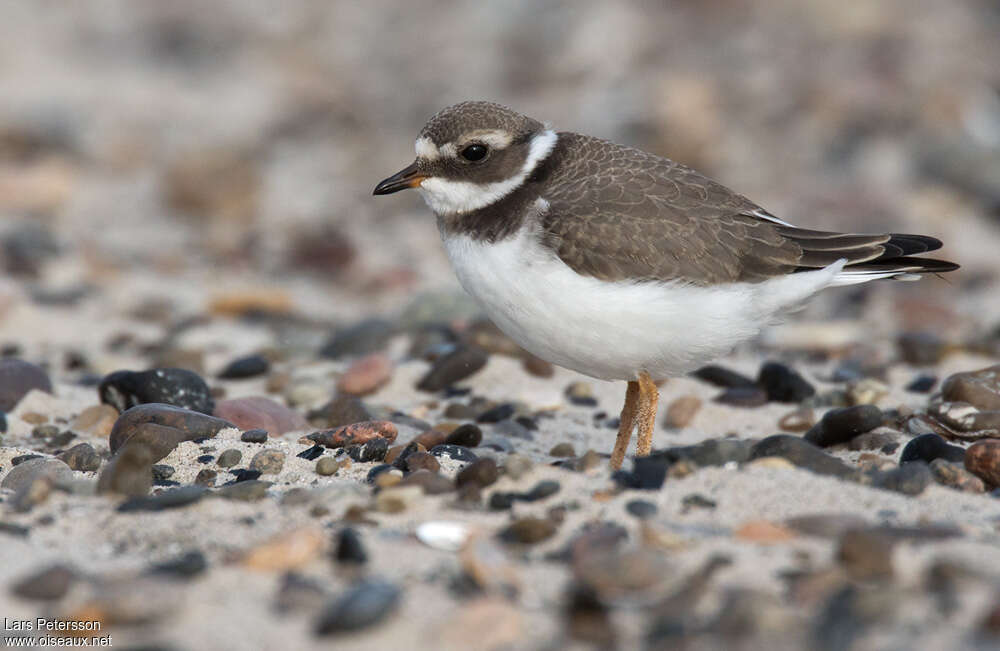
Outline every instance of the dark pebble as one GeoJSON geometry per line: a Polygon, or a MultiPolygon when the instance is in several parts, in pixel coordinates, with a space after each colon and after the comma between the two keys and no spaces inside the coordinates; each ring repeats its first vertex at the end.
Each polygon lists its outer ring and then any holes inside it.
{"type": "Polygon", "coordinates": [[[897,346],[901,357],[906,363],[917,366],[932,366],[938,363],[943,357],[947,350],[947,345],[939,336],[931,332],[923,331],[907,332],[900,335],[897,340],[897,346]]]}
{"type": "Polygon", "coordinates": [[[227,449],[218,455],[217,464],[220,468],[230,468],[235,466],[242,460],[242,452],[237,449],[227,449]]]}
{"type": "Polygon", "coordinates": [[[795,465],[821,475],[829,475],[841,478],[854,478],[856,471],[839,459],[826,453],[808,441],[793,435],[778,434],[767,437],[754,445],[751,451],[750,460],[772,456],[783,457],[795,465]]]}
{"type": "Polygon", "coordinates": [[[6,415],[4,411],[0,409],[0,433],[4,433],[8,430],[8,425],[6,415]]]}
{"type": "Polygon", "coordinates": [[[716,439],[709,439],[695,445],[671,447],[652,456],[664,456],[670,464],[683,459],[693,462],[699,467],[722,466],[730,462],[743,463],[749,459],[754,441],[728,438],[718,438],[716,439]]]}
{"type": "Polygon", "coordinates": [[[496,462],[491,458],[481,458],[469,464],[460,471],[457,475],[455,481],[456,486],[460,487],[471,484],[482,488],[490,485],[496,482],[499,475],[499,471],[496,462]]]}
{"type": "Polygon", "coordinates": [[[29,527],[8,522],[0,522],[0,534],[4,534],[21,538],[27,537],[30,532],[30,527],[29,527]]]}
{"type": "Polygon", "coordinates": [[[919,375],[907,385],[904,390],[915,393],[929,393],[937,383],[938,379],[935,375],[919,375]]]}
{"type": "Polygon", "coordinates": [[[614,473],[613,480],[620,485],[626,488],[649,490],[657,490],[661,488],[666,478],[666,474],[670,464],[669,460],[663,455],[640,457],[633,458],[633,471],[620,470],[614,473]]]}
{"type": "MultiPolygon", "coordinates": [[[[97,493],[115,493],[130,496],[144,496],[149,493],[153,483],[152,464],[156,459],[153,452],[149,446],[141,442],[130,442],[117,451],[104,467],[98,477],[97,493]]],[[[150,424],[145,427],[155,427],[150,424]]]]}
{"type": "Polygon", "coordinates": [[[942,437],[933,433],[927,433],[914,438],[904,447],[899,460],[900,464],[917,461],[922,461],[928,464],[936,459],[941,459],[962,464],[964,460],[966,452],[964,448],[950,444],[942,437]]]}
{"type": "Polygon", "coordinates": [[[682,499],[682,506],[684,512],[697,508],[710,509],[716,508],[717,502],[701,494],[693,493],[684,496],[682,499]]]}
{"type": "Polygon", "coordinates": [[[496,424],[493,429],[494,432],[505,436],[525,440],[534,440],[534,436],[530,428],[526,426],[519,420],[505,420],[496,424]]]}
{"type": "Polygon", "coordinates": [[[798,403],[815,394],[815,388],[798,373],[786,365],[776,362],[766,362],[761,368],[756,382],[764,388],[770,401],[790,403],[798,403]]]}
{"type": "Polygon", "coordinates": [[[378,623],[390,615],[397,609],[401,596],[401,591],[396,585],[377,579],[367,579],[350,588],[340,596],[329,602],[320,614],[314,631],[319,635],[328,635],[363,629],[378,623]]]}
{"type": "MultiPolygon", "coordinates": [[[[454,491],[456,487],[451,480],[437,473],[424,469],[420,469],[411,472],[402,479],[399,484],[401,486],[417,486],[421,488],[425,494],[432,495],[448,493],[454,491]]],[[[479,487],[474,487],[477,491],[479,487]]]]}
{"type": "Polygon", "coordinates": [[[223,498],[239,501],[257,501],[264,498],[272,484],[270,481],[264,481],[257,479],[247,479],[225,485],[216,490],[215,494],[223,498]]]}
{"type": "Polygon", "coordinates": [[[361,537],[355,529],[347,527],[340,531],[337,537],[337,542],[334,553],[334,559],[340,563],[361,565],[367,562],[368,556],[361,541],[361,537]]]}
{"type": "Polygon", "coordinates": [[[56,457],[63,461],[73,470],[89,472],[98,470],[101,463],[101,458],[93,447],[88,443],[79,443],[56,457]]]}
{"type": "Polygon", "coordinates": [[[147,371],[117,371],[105,376],[98,388],[101,401],[115,407],[121,412],[141,404],[156,403],[163,403],[210,415],[215,407],[208,385],[198,374],[186,369],[174,368],[161,368],[147,371]]]}
{"type": "Polygon", "coordinates": [[[393,459],[390,455],[393,467],[406,471],[406,458],[411,455],[421,451],[421,447],[419,443],[415,441],[410,441],[393,459]]]}
{"type": "Polygon", "coordinates": [[[12,467],[15,467],[23,463],[32,459],[38,459],[43,458],[42,455],[30,453],[28,454],[18,455],[10,459],[12,467]]]}
{"type": "Polygon", "coordinates": [[[202,464],[206,464],[210,463],[215,460],[214,456],[210,454],[206,454],[200,455],[196,458],[196,461],[202,464]]]}
{"type": "Polygon", "coordinates": [[[50,393],[52,392],[52,385],[47,373],[40,367],[25,361],[13,358],[0,359],[0,412],[10,412],[25,394],[34,389],[50,393]]]}
{"type": "Polygon", "coordinates": [[[200,486],[210,487],[214,487],[218,474],[216,470],[208,468],[204,468],[199,471],[194,479],[193,483],[200,486]]]}
{"type": "Polygon", "coordinates": [[[756,386],[756,382],[752,379],[737,372],[718,365],[707,365],[691,373],[692,376],[715,386],[723,388],[733,388],[742,387],[747,388],[756,386]]]}
{"type": "Polygon", "coordinates": [[[473,424],[463,424],[451,432],[445,440],[445,444],[460,446],[460,447],[473,448],[479,446],[483,439],[483,434],[481,429],[477,426],[473,424]]]}
{"type": "Polygon", "coordinates": [[[538,501],[549,497],[559,492],[560,488],[559,482],[552,480],[544,480],[539,482],[529,491],[523,494],[519,498],[520,500],[530,502],[538,501]]]}
{"type": "Polygon", "coordinates": [[[427,452],[417,451],[405,457],[402,470],[408,473],[424,470],[428,471],[432,473],[437,473],[440,469],[440,464],[435,456],[427,452]]]}
{"type": "Polygon", "coordinates": [[[311,411],[307,414],[308,419],[315,427],[330,428],[335,428],[366,421],[373,420],[374,416],[359,398],[345,394],[336,397],[318,409],[311,411]]]}
{"type": "Polygon", "coordinates": [[[889,431],[879,431],[877,430],[856,436],[849,441],[847,445],[848,449],[856,451],[865,450],[884,450],[889,446],[894,446],[893,450],[898,446],[897,433],[889,431]]]}
{"type": "Polygon", "coordinates": [[[118,508],[118,512],[155,511],[160,511],[188,506],[199,501],[209,492],[205,487],[196,485],[189,485],[165,490],[155,495],[135,497],[124,502],[118,508]]]}
{"type": "Polygon", "coordinates": [[[320,356],[333,359],[338,359],[348,356],[361,356],[380,351],[385,348],[389,340],[396,332],[394,324],[386,320],[374,318],[362,321],[354,325],[337,330],[331,338],[322,347],[319,352],[320,356]]]}
{"type": "Polygon", "coordinates": [[[171,478],[175,472],[175,467],[165,464],[154,464],[151,468],[154,481],[160,481],[167,480],[171,478]]]}
{"type": "Polygon", "coordinates": [[[836,557],[852,578],[860,580],[887,579],[893,575],[892,557],[897,538],[876,527],[861,529],[850,529],[839,538],[836,557]]]}
{"type": "Polygon", "coordinates": [[[514,521],[499,533],[499,537],[502,541],[510,543],[533,544],[543,541],[553,536],[557,532],[557,527],[551,520],[533,517],[526,517],[514,521]]]}
{"type": "Polygon", "coordinates": [[[508,403],[502,403],[491,408],[479,414],[476,420],[480,423],[496,423],[511,418],[515,413],[516,409],[515,405],[508,403]]]}
{"type": "Polygon", "coordinates": [[[565,442],[561,442],[552,447],[549,451],[549,455],[555,457],[576,457],[576,452],[572,444],[565,442]]]}
{"type": "Polygon", "coordinates": [[[186,580],[193,578],[204,573],[208,567],[207,559],[201,551],[193,550],[176,557],[153,565],[148,569],[151,574],[186,580]]]}
{"type": "Polygon", "coordinates": [[[870,431],[882,424],[883,418],[881,410],[873,405],[856,405],[827,411],[822,418],[805,433],[804,438],[808,441],[820,447],[827,447],[847,442],[856,436],[870,431]]]}
{"type": "Polygon", "coordinates": [[[380,474],[393,470],[393,466],[389,464],[379,464],[370,469],[366,477],[366,482],[370,484],[374,484],[376,479],[380,474]]]}
{"type": "Polygon", "coordinates": [[[270,363],[268,359],[260,355],[255,354],[239,358],[232,361],[219,373],[218,377],[222,379],[240,379],[256,377],[267,373],[270,369],[270,363]]]}
{"type": "Polygon", "coordinates": [[[498,491],[491,494],[488,504],[489,509],[495,511],[508,510],[512,508],[513,504],[516,500],[516,494],[509,492],[502,492],[498,491]]]}
{"type": "Polygon", "coordinates": [[[23,599],[38,601],[53,601],[61,599],[80,578],[78,573],[70,567],[62,564],[56,564],[30,574],[14,583],[10,589],[11,593],[23,599]]]}
{"type": "MultiPolygon", "coordinates": [[[[308,460],[314,460],[323,455],[325,448],[319,445],[314,445],[296,454],[296,457],[308,460]]],[[[360,446],[351,446],[355,448],[360,448],[360,446]]]]}
{"type": "Polygon", "coordinates": [[[454,351],[436,360],[428,371],[416,385],[419,390],[430,392],[439,391],[473,375],[484,367],[488,360],[488,355],[483,351],[477,348],[469,346],[461,346],[454,351]]]}
{"type": "Polygon", "coordinates": [[[248,482],[258,480],[262,474],[261,471],[252,469],[238,469],[230,471],[234,476],[234,483],[248,482]]]}
{"type": "Polygon", "coordinates": [[[478,456],[473,453],[466,448],[457,445],[447,444],[442,444],[433,447],[429,450],[430,454],[440,457],[442,456],[449,457],[454,460],[466,462],[472,462],[477,460],[478,456]]]}
{"type": "Polygon", "coordinates": [[[347,454],[354,460],[358,462],[381,462],[385,459],[389,446],[389,442],[386,438],[376,437],[361,445],[352,445],[347,448],[347,454]]]}
{"type": "Polygon", "coordinates": [[[475,419],[479,415],[480,411],[471,405],[457,402],[453,402],[448,404],[443,413],[444,418],[459,420],[475,419]]]}
{"type": "Polygon", "coordinates": [[[233,426],[231,422],[195,411],[161,403],[137,405],[122,413],[115,422],[109,437],[109,445],[112,453],[116,453],[126,442],[135,441],[145,443],[154,453],[154,462],[166,456],[181,442],[214,437],[221,430],[233,426]]]}
{"type": "Polygon", "coordinates": [[[911,462],[883,472],[876,472],[871,478],[871,485],[885,490],[889,490],[912,496],[921,494],[934,480],[933,475],[927,463],[923,462],[911,462]]]}
{"type": "Polygon", "coordinates": [[[657,505],[649,501],[638,499],[633,499],[626,503],[625,508],[627,512],[641,520],[649,519],[656,515],[658,511],[657,505]]]}
{"type": "Polygon", "coordinates": [[[243,442],[255,443],[262,444],[267,442],[268,438],[268,431],[264,429],[252,429],[242,432],[240,439],[243,442]]]}
{"type": "Polygon", "coordinates": [[[767,403],[768,399],[766,391],[761,387],[755,385],[751,386],[743,386],[730,388],[712,399],[714,402],[731,406],[749,408],[758,407],[767,403]]]}

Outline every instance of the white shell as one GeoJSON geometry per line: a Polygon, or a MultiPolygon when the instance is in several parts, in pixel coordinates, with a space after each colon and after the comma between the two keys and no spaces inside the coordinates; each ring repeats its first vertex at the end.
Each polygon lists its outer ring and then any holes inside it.
{"type": "Polygon", "coordinates": [[[450,521],[429,521],[418,526],[415,533],[417,538],[426,545],[435,549],[453,552],[460,550],[468,538],[470,533],[469,527],[458,522],[450,521]]]}

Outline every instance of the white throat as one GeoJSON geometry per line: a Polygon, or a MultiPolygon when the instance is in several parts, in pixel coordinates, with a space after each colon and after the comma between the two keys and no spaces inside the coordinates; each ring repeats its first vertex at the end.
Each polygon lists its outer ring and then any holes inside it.
{"type": "MultiPolygon", "coordinates": [[[[449,215],[465,213],[482,208],[494,203],[512,192],[524,182],[542,160],[546,158],[555,146],[558,136],[553,130],[546,130],[532,137],[528,155],[520,171],[509,179],[492,183],[477,183],[436,178],[427,178],[417,188],[427,204],[436,215],[449,215]]],[[[418,139],[418,156],[421,142],[418,139]]]]}

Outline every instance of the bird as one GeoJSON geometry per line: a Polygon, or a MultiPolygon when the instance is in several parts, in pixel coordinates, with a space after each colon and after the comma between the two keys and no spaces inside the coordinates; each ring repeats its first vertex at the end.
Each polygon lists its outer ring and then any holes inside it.
{"type": "Polygon", "coordinates": [[[659,396],[657,382],[689,373],[753,337],[821,289],[885,279],[912,280],[957,269],[956,263],[917,256],[943,246],[936,237],[906,234],[858,234],[800,228],[772,214],[749,199],[681,163],[637,149],[579,133],[556,131],[549,125],[493,102],[467,101],[447,107],[431,117],[415,139],[415,162],[375,185],[374,196],[416,187],[433,213],[446,253],[461,285],[505,334],[534,356],[597,379],[627,381],[620,423],[610,459],[611,469],[621,468],[634,430],[638,431],[635,457],[650,455],[659,396]]]}

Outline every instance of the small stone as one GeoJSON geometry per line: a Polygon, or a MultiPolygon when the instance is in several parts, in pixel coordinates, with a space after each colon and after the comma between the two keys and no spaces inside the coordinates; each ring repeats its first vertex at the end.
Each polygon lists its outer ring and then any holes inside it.
{"type": "Polygon", "coordinates": [[[220,430],[234,426],[230,422],[194,411],[165,404],[154,403],[140,405],[127,410],[119,416],[110,434],[109,443],[111,452],[115,453],[125,444],[133,440],[144,443],[154,454],[153,463],[166,456],[181,442],[214,437],[220,430]]]}
{"type": "Polygon", "coordinates": [[[677,398],[670,403],[667,408],[664,420],[664,427],[671,429],[681,429],[688,426],[702,406],[702,400],[696,396],[692,395],[685,395],[677,398]]]}
{"type": "Polygon", "coordinates": [[[316,462],[315,471],[318,475],[325,476],[331,476],[336,474],[340,467],[340,463],[331,457],[322,457],[316,462]]]}
{"type": "Polygon", "coordinates": [[[855,475],[855,471],[841,460],[826,453],[811,443],[796,436],[779,434],[767,437],[754,445],[750,454],[750,459],[775,456],[785,458],[797,466],[822,475],[828,475],[844,478],[850,478],[855,475]]]}
{"type": "Polygon", "coordinates": [[[522,360],[522,367],[531,375],[542,378],[549,378],[553,377],[555,370],[554,366],[549,362],[530,354],[526,354],[522,360]]]}
{"type": "Polygon", "coordinates": [[[893,571],[892,555],[897,538],[876,528],[854,529],[845,532],[840,538],[836,555],[838,560],[844,567],[852,578],[859,580],[874,580],[891,578],[893,571]]]}
{"type": "Polygon", "coordinates": [[[888,395],[889,391],[888,386],[882,382],[873,378],[865,378],[860,380],[848,383],[846,390],[847,401],[849,405],[874,405],[888,395]]]}
{"type": "Polygon", "coordinates": [[[937,335],[931,332],[922,331],[902,333],[897,339],[897,346],[901,357],[906,363],[917,366],[933,366],[941,361],[948,349],[946,343],[937,335]]]}
{"type": "Polygon", "coordinates": [[[392,614],[398,607],[401,597],[401,590],[393,584],[378,579],[368,579],[350,588],[325,606],[316,623],[315,628],[316,635],[333,635],[368,628],[380,622],[392,614]]]}
{"type": "Polygon", "coordinates": [[[206,414],[212,414],[214,403],[209,388],[205,382],[197,373],[182,368],[160,368],[142,372],[128,371],[117,371],[104,377],[97,389],[102,402],[112,405],[122,412],[138,405],[150,403],[162,403],[206,414]]]}
{"type": "Polygon", "coordinates": [[[55,483],[68,481],[72,479],[72,471],[68,465],[61,460],[49,457],[40,457],[27,460],[13,467],[6,475],[0,483],[0,488],[10,489],[15,492],[25,489],[37,479],[44,477],[51,479],[55,483]]]}
{"type": "Polygon", "coordinates": [[[985,485],[983,481],[964,468],[962,464],[946,460],[942,458],[936,458],[930,464],[930,470],[935,480],[940,484],[951,487],[964,492],[975,493],[985,493],[985,485]]]}
{"type": "Polygon", "coordinates": [[[496,423],[507,420],[513,417],[516,411],[516,406],[511,403],[500,403],[502,404],[492,406],[477,415],[476,421],[480,423],[496,423]]]}
{"type": "Polygon", "coordinates": [[[475,448],[481,444],[483,437],[482,430],[477,425],[471,424],[463,424],[454,430],[442,441],[432,443],[428,446],[426,442],[424,446],[430,448],[443,443],[469,448],[475,448]]]}
{"type": "Polygon", "coordinates": [[[64,597],[72,586],[80,579],[79,574],[71,567],[61,564],[56,564],[34,572],[15,582],[10,589],[12,594],[23,599],[38,601],[55,601],[64,597]]]}
{"type": "MultiPolygon", "coordinates": [[[[360,463],[379,463],[385,460],[389,449],[389,445],[387,440],[381,437],[377,437],[362,445],[353,445],[347,448],[347,452],[351,459],[360,463]]],[[[322,453],[322,446],[314,446],[322,453]]]]}
{"type": "Polygon", "coordinates": [[[942,396],[946,401],[968,403],[981,410],[988,411],[1000,410],[1000,364],[975,371],[955,374],[946,379],[941,388],[942,396]]]}
{"type": "Polygon", "coordinates": [[[391,378],[393,370],[393,364],[386,355],[379,353],[374,353],[355,360],[350,366],[337,380],[337,389],[339,393],[357,396],[363,396],[373,393],[388,382],[391,378]]]}
{"type": "Polygon", "coordinates": [[[47,373],[40,367],[25,361],[14,358],[2,358],[0,362],[0,412],[10,412],[30,390],[37,390],[52,394],[52,385],[47,373]]]}
{"type": "Polygon", "coordinates": [[[488,355],[483,351],[474,347],[462,346],[457,348],[452,352],[436,360],[428,371],[416,385],[419,390],[430,392],[440,391],[475,374],[485,366],[488,360],[488,355]]]}
{"type": "Polygon", "coordinates": [[[373,484],[376,482],[380,475],[395,471],[395,473],[400,474],[399,471],[387,463],[383,463],[375,466],[370,469],[366,477],[366,483],[373,484]]]}
{"type": "Polygon", "coordinates": [[[597,400],[593,393],[593,389],[589,383],[581,381],[576,381],[568,385],[565,391],[565,394],[570,403],[579,406],[593,407],[598,405],[597,400]]]}
{"type": "Polygon", "coordinates": [[[716,466],[723,466],[729,463],[743,463],[748,460],[753,445],[753,441],[727,438],[720,439],[708,439],[695,445],[671,447],[653,456],[663,456],[667,461],[672,463],[681,460],[688,460],[701,467],[716,466]]]}
{"type": "MultiPolygon", "coordinates": [[[[374,484],[379,489],[387,489],[401,484],[403,479],[402,471],[393,468],[388,471],[377,474],[374,478],[374,484]]],[[[405,509],[405,504],[400,501],[400,510],[405,509]]],[[[370,472],[368,476],[372,476],[370,472]]]]}
{"type": "Polygon", "coordinates": [[[794,531],[782,525],[765,520],[752,520],[738,527],[733,534],[735,538],[760,544],[775,544],[787,542],[793,540],[796,536],[794,531]]]}
{"type": "Polygon", "coordinates": [[[693,493],[684,496],[682,499],[682,512],[686,513],[695,508],[714,509],[717,505],[716,501],[701,494],[693,493]]]}
{"type": "Polygon", "coordinates": [[[544,541],[556,534],[557,527],[551,520],[533,517],[527,517],[516,520],[500,532],[499,536],[502,541],[510,543],[533,544],[544,541]]]}
{"type": "Polygon", "coordinates": [[[377,420],[352,424],[333,429],[316,432],[307,436],[309,440],[329,448],[335,448],[366,443],[374,438],[379,437],[386,439],[390,443],[395,440],[398,432],[397,426],[390,422],[377,420]]]}
{"type": "Polygon", "coordinates": [[[820,447],[825,447],[845,443],[856,436],[870,431],[881,424],[883,419],[881,410],[873,405],[860,405],[856,406],[829,410],[817,424],[812,427],[804,436],[806,440],[820,447]]]}
{"type": "Polygon", "coordinates": [[[271,435],[279,435],[287,432],[307,429],[309,425],[305,418],[297,412],[269,398],[261,396],[230,399],[219,401],[215,407],[214,415],[233,423],[241,430],[261,429],[267,431],[271,435]]]}
{"type": "Polygon", "coordinates": [[[396,332],[396,326],[387,320],[373,318],[362,321],[354,325],[338,330],[324,346],[319,351],[320,356],[333,359],[338,359],[349,356],[360,356],[377,352],[385,348],[391,338],[396,332]]]}
{"type": "Polygon", "coordinates": [[[964,457],[964,465],[967,470],[984,481],[990,487],[1000,486],[1000,439],[986,439],[972,444],[966,451],[964,457]]]}
{"type": "Polygon", "coordinates": [[[422,489],[423,493],[427,495],[434,495],[452,492],[456,489],[451,480],[436,473],[428,470],[421,469],[408,473],[399,483],[400,486],[416,486],[422,489]]]}
{"type": "Polygon", "coordinates": [[[767,403],[768,399],[765,389],[756,385],[750,386],[742,386],[729,388],[714,398],[713,401],[720,404],[724,404],[737,407],[750,408],[762,406],[767,403]]]}
{"type": "Polygon", "coordinates": [[[878,472],[872,477],[871,482],[875,487],[893,491],[912,496],[921,494],[933,481],[933,477],[927,464],[923,462],[911,462],[886,471],[878,472]]]}
{"type": "Polygon", "coordinates": [[[778,423],[778,427],[783,431],[788,432],[804,432],[813,426],[816,422],[814,413],[811,408],[806,407],[792,411],[781,418],[778,423]]]}
{"type": "Polygon", "coordinates": [[[633,499],[626,503],[625,507],[627,512],[632,515],[641,520],[649,519],[653,517],[657,514],[658,508],[654,503],[645,500],[637,499],[633,499]]]}
{"type": "Polygon", "coordinates": [[[532,461],[526,456],[515,453],[507,456],[503,464],[504,473],[516,481],[528,473],[534,465],[532,461]]]}
{"type": "Polygon", "coordinates": [[[788,366],[775,362],[767,362],[761,368],[756,382],[765,389],[768,401],[798,403],[816,394],[814,387],[799,374],[788,366]]]}
{"type": "Polygon", "coordinates": [[[96,471],[100,468],[101,462],[101,458],[89,443],[80,443],[62,453],[56,457],[64,462],[73,470],[88,472],[96,471]]]}
{"type": "Polygon", "coordinates": [[[916,461],[930,463],[937,459],[960,463],[964,462],[967,452],[963,447],[950,444],[942,437],[933,433],[927,433],[914,438],[904,447],[899,460],[900,464],[916,461]]]}
{"type": "Polygon", "coordinates": [[[599,453],[591,449],[589,449],[582,455],[572,460],[567,466],[576,472],[586,472],[603,465],[604,461],[599,453]]]}
{"type": "Polygon", "coordinates": [[[324,537],[322,533],[312,528],[304,528],[295,530],[275,537],[247,553],[243,560],[243,564],[250,569],[265,571],[285,571],[301,567],[318,556],[324,545],[324,537]]]}
{"type": "Polygon", "coordinates": [[[235,359],[228,364],[224,368],[217,376],[221,379],[243,379],[255,377],[268,373],[270,369],[270,361],[264,356],[258,354],[254,354],[235,359]]]}
{"type": "Polygon", "coordinates": [[[165,464],[155,464],[151,466],[154,482],[160,482],[168,480],[173,476],[176,471],[175,467],[165,464]]]}
{"type": "MultiPolygon", "coordinates": [[[[153,450],[142,441],[131,441],[118,450],[105,466],[98,478],[97,493],[115,493],[130,496],[145,496],[151,490],[153,481],[152,470],[152,464],[156,459],[153,450]]],[[[158,427],[148,423],[145,427],[158,427]]]]}
{"type": "Polygon", "coordinates": [[[376,510],[383,513],[398,513],[403,511],[422,497],[423,492],[421,488],[416,486],[394,486],[380,491],[375,497],[374,505],[376,510]]]}
{"type": "Polygon", "coordinates": [[[69,429],[80,434],[90,435],[99,438],[108,438],[119,415],[118,411],[113,406],[105,404],[91,405],[79,413],[69,424],[69,429]]]}
{"type": "Polygon", "coordinates": [[[208,492],[204,486],[196,485],[189,485],[166,490],[154,495],[132,497],[120,505],[117,510],[124,513],[145,511],[156,512],[189,506],[201,500],[208,492]]]}
{"type": "Polygon", "coordinates": [[[373,415],[358,397],[346,395],[340,395],[317,409],[309,412],[308,419],[314,426],[328,428],[330,429],[372,420],[373,415]]]}
{"type": "Polygon", "coordinates": [[[575,457],[576,453],[573,445],[567,442],[563,442],[557,444],[550,449],[549,455],[555,457],[575,457]]]}
{"type": "Polygon", "coordinates": [[[261,475],[261,472],[257,470],[243,469],[234,469],[229,472],[234,476],[234,482],[242,482],[254,480],[258,480],[261,475]]]}
{"type": "MultiPolygon", "coordinates": [[[[437,445],[445,443],[451,433],[460,428],[454,427],[447,423],[437,425],[433,428],[420,433],[412,441],[420,444],[424,449],[428,449],[437,445]]],[[[462,432],[461,436],[465,436],[466,432],[462,432]]],[[[471,448],[476,446],[467,446],[471,448]]]]}
{"type": "Polygon", "coordinates": [[[187,580],[203,574],[208,569],[208,561],[202,552],[195,550],[186,552],[174,558],[154,564],[149,569],[149,573],[177,579],[187,580]]]}
{"type": "Polygon", "coordinates": [[[285,453],[274,449],[265,449],[255,454],[248,467],[263,474],[279,474],[282,470],[285,458],[285,453]]]}
{"type": "Polygon", "coordinates": [[[448,444],[443,444],[434,447],[429,450],[430,454],[439,457],[447,457],[453,460],[465,462],[472,462],[480,458],[466,448],[460,446],[448,444]]]}
{"type": "Polygon", "coordinates": [[[440,469],[440,465],[437,459],[431,454],[427,452],[418,452],[405,456],[405,472],[413,472],[421,470],[426,470],[435,474],[440,469]]]}
{"type": "Polygon", "coordinates": [[[718,365],[707,365],[691,373],[692,376],[715,386],[722,388],[744,388],[757,386],[757,383],[752,379],[739,373],[718,365]]]}
{"type": "Polygon", "coordinates": [[[365,550],[359,534],[354,528],[346,527],[340,531],[338,535],[333,557],[339,563],[357,565],[364,565],[368,560],[368,556],[365,550]]]}
{"type": "Polygon", "coordinates": [[[204,468],[199,471],[194,480],[194,484],[207,487],[214,487],[218,474],[216,470],[208,468],[204,468]]]}
{"type": "Polygon", "coordinates": [[[230,468],[239,464],[242,458],[242,452],[237,449],[227,449],[220,454],[216,463],[221,468],[230,468]]]}
{"type": "Polygon", "coordinates": [[[269,434],[266,429],[250,429],[241,433],[240,441],[244,442],[260,444],[265,444],[268,440],[269,434]]]}
{"type": "Polygon", "coordinates": [[[657,490],[662,486],[666,479],[668,469],[671,463],[665,455],[654,455],[646,457],[633,457],[633,470],[629,472],[622,470],[615,472],[612,477],[615,482],[626,488],[650,490],[657,490]]]}
{"type": "Polygon", "coordinates": [[[257,501],[266,497],[268,490],[271,486],[272,482],[255,479],[248,479],[225,485],[216,490],[215,494],[223,498],[238,501],[257,501]]]}
{"type": "Polygon", "coordinates": [[[856,451],[871,450],[884,450],[892,446],[898,446],[898,434],[894,431],[883,429],[876,429],[876,430],[856,436],[849,441],[847,445],[848,449],[856,451]]]}
{"type": "Polygon", "coordinates": [[[545,499],[559,492],[560,488],[559,482],[552,480],[544,480],[539,482],[529,491],[519,496],[522,501],[533,502],[545,499]]]}
{"type": "Polygon", "coordinates": [[[930,393],[937,383],[938,379],[935,375],[919,375],[906,385],[905,390],[914,393],[930,393]]]}

